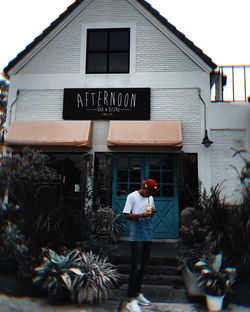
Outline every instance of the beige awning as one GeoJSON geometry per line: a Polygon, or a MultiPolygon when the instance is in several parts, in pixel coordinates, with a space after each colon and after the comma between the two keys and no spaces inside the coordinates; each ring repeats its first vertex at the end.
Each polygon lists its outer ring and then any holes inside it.
{"type": "Polygon", "coordinates": [[[110,121],[109,131],[108,136],[107,145],[110,146],[161,146],[178,147],[182,147],[182,138],[181,121],[110,121]]]}
{"type": "Polygon", "coordinates": [[[5,140],[5,144],[9,146],[15,145],[58,146],[87,147],[92,148],[92,121],[16,121],[11,124],[8,130],[5,140]]]}

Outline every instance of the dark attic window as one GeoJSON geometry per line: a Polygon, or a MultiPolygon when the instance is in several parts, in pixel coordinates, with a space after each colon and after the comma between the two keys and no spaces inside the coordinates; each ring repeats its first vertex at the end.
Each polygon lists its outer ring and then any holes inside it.
{"type": "Polygon", "coordinates": [[[123,28],[121,29],[95,29],[87,30],[87,48],[86,71],[87,74],[92,74],[96,73],[100,74],[105,73],[129,73],[130,44],[130,28],[123,28]]]}

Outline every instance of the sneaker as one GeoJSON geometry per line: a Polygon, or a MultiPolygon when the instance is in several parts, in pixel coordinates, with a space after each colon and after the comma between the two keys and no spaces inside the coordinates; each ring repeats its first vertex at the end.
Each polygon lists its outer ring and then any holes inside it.
{"type": "Polygon", "coordinates": [[[133,299],[133,300],[127,303],[126,307],[128,311],[133,312],[142,312],[142,311],[139,305],[138,304],[137,300],[133,299]]]}
{"type": "Polygon", "coordinates": [[[149,300],[145,298],[143,294],[139,294],[136,298],[139,304],[142,305],[147,306],[151,304],[151,300],[150,302],[149,300]]]}

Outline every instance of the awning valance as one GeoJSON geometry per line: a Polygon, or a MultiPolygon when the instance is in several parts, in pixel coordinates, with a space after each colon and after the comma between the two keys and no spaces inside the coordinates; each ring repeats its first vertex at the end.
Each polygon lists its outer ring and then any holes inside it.
{"type": "Polygon", "coordinates": [[[178,147],[182,147],[182,138],[181,121],[110,121],[109,131],[108,136],[107,145],[110,146],[161,146],[178,147]]]}
{"type": "Polygon", "coordinates": [[[16,145],[57,146],[87,147],[92,148],[92,121],[16,121],[11,124],[8,130],[5,140],[5,144],[8,146],[16,145]]]}

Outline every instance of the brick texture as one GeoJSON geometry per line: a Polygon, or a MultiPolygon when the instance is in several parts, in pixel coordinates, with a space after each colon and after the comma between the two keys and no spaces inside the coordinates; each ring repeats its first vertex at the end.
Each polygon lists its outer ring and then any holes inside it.
{"type": "Polygon", "coordinates": [[[22,90],[18,96],[16,116],[16,120],[62,120],[63,102],[63,90],[22,90]]]}
{"type": "Polygon", "coordinates": [[[151,89],[151,120],[178,120],[182,122],[183,141],[185,144],[200,144],[201,140],[201,103],[198,97],[198,89],[151,89]]]}
{"type": "Polygon", "coordinates": [[[48,74],[71,73],[80,73],[80,59],[85,55],[80,55],[81,47],[82,25],[90,23],[107,23],[111,25],[115,23],[132,23],[136,22],[136,72],[183,71],[190,71],[201,70],[197,65],[138,11],[126,0],[105,0],[105,6],[103,0],[94,0],[72,21],[37,54],[27,63],[21,71],[22,74],[48,74]]]}
{"type": "Polygon", "coordinates": [[[223,129],[219,130],[211,130],[211,138],[214,142],[211,148],[212,172],[212,186],[222,182],[221,188],[222,190],[221,194],[226,196],[226,201],[231,202],[237,201],[240,198],[238,190],[240,185],[235,169],[233,169],[232,165],[236,167],[240,171],[244,163],[239,156],[232,157],[234,153],[233,147],[238,150],[246,147],[246,130],[238,129],[223,129]]]}

